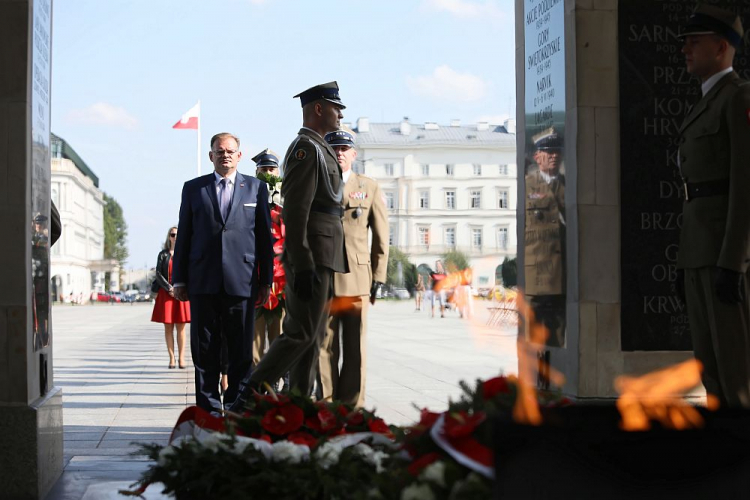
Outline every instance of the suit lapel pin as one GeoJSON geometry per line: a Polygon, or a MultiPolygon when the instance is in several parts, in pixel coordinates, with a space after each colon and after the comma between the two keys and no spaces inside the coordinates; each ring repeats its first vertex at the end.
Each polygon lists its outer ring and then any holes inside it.
{"type": "Polygon", "coordinates": [[[244,183],[241,183],[240,186],[241,188],[244,187],[244,183]]]}

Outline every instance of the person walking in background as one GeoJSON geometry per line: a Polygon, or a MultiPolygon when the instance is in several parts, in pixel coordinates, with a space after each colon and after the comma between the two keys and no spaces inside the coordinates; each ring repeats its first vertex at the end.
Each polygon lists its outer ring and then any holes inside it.
{"type": "Polygon", "coordinates": [[[717,397],[721,406],[733,408],[750,408],[750,297],[747,276],[750,259],[750,139],[750,83],[739,77],[732,67],[736,49],[743,45],[743,26],[736,13],[703,3],[697,7],[681,33],[687,72],[700,80],[702,97],[686,116],[680,128],[678,164],[684,185],[684,198],[677,265],[678,275],[677,288],[682,289],[687,309],[695,357],[703,364],[702,380],[708,394],[717,397]]]}
{"type": "Polygon", "coordinates": [[[282,258],[288,285],[285,289],[286,309],[282,335],[276,339],[248,379],[244,380],[242,394],[230,410],[240,411],[253,390],[260,390],[263,383],[274,383],[290,369],[290,385],[306,395],[311,393],[317,370],[319,351],[325,335],[332,291],[333,272],[347,272],[342,221],[342,206],[343,188],[341,168],[334,152],[324,138],[325,134],[339,129],[344,107],[335,81],[310,88],[296,96],[300,98],[303,111],[303,126],[287,151],[284,161],[282,195],[284,199],[283,218],[287,229],[282,258]]]}
{"type": "Polygon", "coordinates": [[[334,399],[360,408],[364,406],[365,396],[367,345],[366,341],[368,304],[374,305],[378,289],[386,279],[389,235],[387,213],[381,191],[376,181],[352,171],[352,165],[357,156],[354,135],[345,129],[326,134],[325,139],[335,151],[343,173],[344,191],[343,203],[344,209],[343,224],[349,273],[335,273],[333,284],[334,297],[329,325],[319,358],[319,379],[323,399],[334,399]],[[344,361],[339,372],[339,357],[344,361]]]}
{"type": "Polygon", "coordinates": [[[175,299],[172,281],[173,256],[177,233],[177,227],[170,227],[163,248],[159,253],[157,259],[155,280],[159,287],[150,321],[164,324],[165,337],[169,358],[168,368],[172,369],[176,368],[176,358],[174,348],[174,332],[176,328],[178,354],[177,359],[181,369],[186,368],[185,353],[185,325],[190,322],[190,302],[183,302],[175,299]]]}
{"type": "Polygon", "coordinates": [[[447,277],[444,267],[441,261],[439,259],[436,263],[436,270],[430,273],[431,283],[431,317],[435,317],[435,303],[437,300],[440,313],[440,317],[444,319],[444,312],[446,304],[446,294],[444,288],[444,282],[447,277]]]}
{"type": "Polygon", "coordinates": [[[421,311],[422,307],[425,289],[424,279],[422,275],[418,271],[417,276],[417,281],[415,285],[415,307],[416,305],[415,311],[421,311]]]}
{"type": "Polygon", "coordinates": [[[237,172],[237,165],[242,156],[239,138],[229,133],[220,133],[211,137],[209,157],[216,169],[212,173],[186,182],[183,188],[179,220],[179,235],[174,254],[174,295],[180,300],[190,300],[191,318],[191,350],[195,368],[196,406],[219,416],[225,407],[231,406],[237,395],[240,383],[252,364],[252,346],[256,299],[258,304],[264,304],[269,296],[273,272],[273,242],[266,184],[253,177],[237,172]],[[222,401],[219,388],[220,381],[222,336],[226,338],[228,358],[228,386],[222,401]]]}

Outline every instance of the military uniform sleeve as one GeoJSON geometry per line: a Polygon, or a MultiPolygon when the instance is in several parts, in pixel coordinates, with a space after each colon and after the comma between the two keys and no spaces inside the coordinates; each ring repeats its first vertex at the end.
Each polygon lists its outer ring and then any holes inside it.
{"type": "Polygon", "coordinates": [[[724,240],[721,249],[717,266],[739,272],[747,271],[750,245],[750,84],[744,84],[737,91],[730,101],[726,110],[729,137],[730,157],[730,179],[728,209],[724,240]]]}
{"type": "Polygon", "coordinates": [[[311,207],[318,184],[318,155],[314,145],[304,139],[299,139],[295,145],[290,148],[284,163],[284,175],[281,194],[284,199],[283,216],[286,228],[285,249],[286,259],[296,272],[315,269],[314,257],[308,243],[307,228],[311,207]]]}
{"type": "Polygon", "coordinates": [[[372,232],[371,261],[373,280],[383,283],[386,281],[388,256],[389,250],[389,228],[388,217],[382,193],[377,182],[378,181],[372,180],[374,186],[373,195],[373,200],[370,212],[369,225],[372,232]]]}

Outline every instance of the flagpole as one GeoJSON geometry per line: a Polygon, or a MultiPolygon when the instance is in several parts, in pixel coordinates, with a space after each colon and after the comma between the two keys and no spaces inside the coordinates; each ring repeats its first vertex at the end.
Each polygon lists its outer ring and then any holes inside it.
{"type": "Polygon", "coordinates": [[[197,139],[197,173],[199,177],[201,174],[201,134],[200,132],[201,128],[200,105],[200,99],[198,102],[198,116],[197,139]]]}

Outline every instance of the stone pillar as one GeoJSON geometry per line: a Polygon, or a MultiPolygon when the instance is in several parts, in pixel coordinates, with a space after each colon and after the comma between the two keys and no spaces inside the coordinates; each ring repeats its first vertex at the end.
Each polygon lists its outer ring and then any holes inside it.
{"type": "Polygon", "coordinates": [[[61,389],[54,387],[49,292],[50,144],[49,137],[50,110],[51,0],[0,0],[0,152],[0,226],[4,232],[0,248],[0,412],[0,481],[3,498],[43,498],[63,471],[62,398],[61,389]]]}
{"type": "MultiPolygon", "coordinates": [[[[675,137],[681,121],[700,92],[698,82],[686,74],[677,36],[696,2],[643,0],[516,0],[517,142],[519,173],[518,237],[519,243],[519,284],[537,301],[555,294],[556,266],[549,261],[555,250],[549,241],[562,241],[564,305],[564,342],[543,348],[553,367],[565,375],[564,393],[579,399],[616,397],[613,380],[620,374],[643,374],[693,357],[685,310],[673,301],[674,267],[682,201],[673,181],[677,174],[675,137]],[[535,151],[563,148],[564,208],[564,225],[559,223],[555,206],[548,212],[549,189],[532,174],[539,169],[535,151]]],[[[714,0],[710,2],[738,11],[747,26],[750,21],[750,6],[727,0],[714,0]]],[[[745,75],[750,61],[747,44],[735,60],[735,69],[745,75]]]]}

